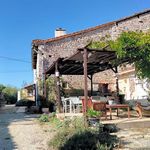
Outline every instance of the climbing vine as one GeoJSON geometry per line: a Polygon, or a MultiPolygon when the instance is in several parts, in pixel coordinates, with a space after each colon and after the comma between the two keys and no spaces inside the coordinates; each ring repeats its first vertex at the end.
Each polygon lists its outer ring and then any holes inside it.
{"type": "Polygon", "coordinates": [[[135,32],[131,31],[129,32],[123,32],[115,41],[111,40],[107,40],[101,41],[91,42],[91,45],[90,43],[89,48],[99,48],[101,49],[105,47],[109,47],[109,50],[116,51],[118,58],[121,59],[128,58],[130,64],[134,62],[136,70],[138,77],[143,78],[149,78],[150,80],[150,32],[145,32],[147,33],[141,32],[135,32]]]}

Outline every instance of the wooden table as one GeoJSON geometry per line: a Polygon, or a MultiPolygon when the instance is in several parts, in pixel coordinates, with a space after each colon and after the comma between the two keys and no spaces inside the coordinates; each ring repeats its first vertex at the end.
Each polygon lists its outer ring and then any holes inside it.
{"type": "Polygon", "coordinates": [[[106,108],[108,108],[110,113],[110,118],[112,121],[112,108],[115,109],[117,109],[117,114],[118,117],[119,110],[118,109],[121,108],[126,108],[128,112],[128,118],[130,118],[130,110],[129,105],[125,104],[113,104],[111,105],[106,105],[106,108]]]}

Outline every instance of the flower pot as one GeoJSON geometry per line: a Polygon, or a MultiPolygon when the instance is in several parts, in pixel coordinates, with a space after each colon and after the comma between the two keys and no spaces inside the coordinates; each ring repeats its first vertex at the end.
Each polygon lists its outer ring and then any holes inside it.
{"type": "Polygon", "coordinates": [[[100,119],[98,118],[88,118],[88,122],[89,126],[95,127],[99,125],[100,119]]]}
{"type": "Polygon", "coordinates": [[[48,114],[49,112],[49,108],[42,108],[42,112],[48,114]]]}

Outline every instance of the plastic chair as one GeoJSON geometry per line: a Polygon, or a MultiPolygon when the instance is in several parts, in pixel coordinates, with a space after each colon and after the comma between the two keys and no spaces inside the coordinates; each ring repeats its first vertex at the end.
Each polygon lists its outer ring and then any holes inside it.
{"type": "Polygon", "coordinates": [[[73,97],[69,97],[71,103],[73,108],[73,112],[76,113],[80,113],[80,107],[82,104],[82,103],[79,98],[80,97],[74,96],[73,97]]]}

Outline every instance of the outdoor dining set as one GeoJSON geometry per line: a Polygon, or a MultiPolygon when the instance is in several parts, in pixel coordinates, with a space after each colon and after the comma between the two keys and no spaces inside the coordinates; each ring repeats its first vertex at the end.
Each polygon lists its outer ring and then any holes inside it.
{"type": "MultiPolygon", "coordinates": [[[[109,103],[109,101],[107,97],[99,96],[91,96],[93,97],[89,97],[86,106],[87,104],[87,108],[91,108],[91,106],[94,110],[99,111],[101,111],[103,116],[104,116],[106,120],[107,119],[107,115],[109,114],[109,118],[112,119],[112,109],[118,110],[116,111],[117,113],[117,117],[119,114],[119,109],[123,109],[122,108],[127,110],[127,117],[130,118],[130,109],[128,104],[118,104],[114,101],[113,103],[109,103]]],[[[74,96],[66,98],[63,97],[60,99],[62,99],[63,107],[63,112],[66,113],[80,113],[84,112],[85,106],[85,101],[83,96],[78,96],[80,97],[74,96]]]]}

